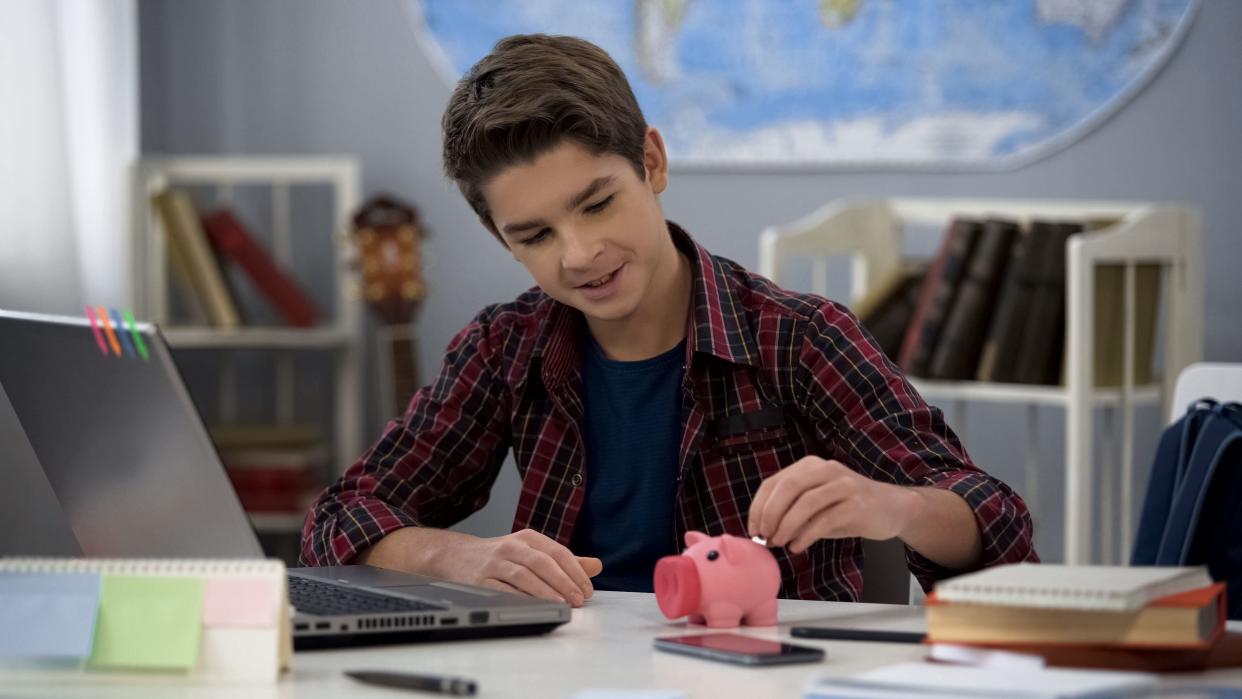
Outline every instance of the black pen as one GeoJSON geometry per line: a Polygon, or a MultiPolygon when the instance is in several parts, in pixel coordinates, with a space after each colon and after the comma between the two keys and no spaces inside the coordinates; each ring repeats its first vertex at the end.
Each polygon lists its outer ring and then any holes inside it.
{"type": "Polygon", "coordinates": [[[922,643],[927,634],[920,632],[898,631],[892,630],[857,629],[808,626],[794,626],[791,631],[792,635],[796,637],[832,640],[902,643],[922,643]]]}
{"type": "Polygon", "coordinates": [[[478,687],[475,681],[461,678],[379,671],[345,671],[344,675],[361,682],[381,686],[406,689],[458,696],[474,696],[478,687]]]}

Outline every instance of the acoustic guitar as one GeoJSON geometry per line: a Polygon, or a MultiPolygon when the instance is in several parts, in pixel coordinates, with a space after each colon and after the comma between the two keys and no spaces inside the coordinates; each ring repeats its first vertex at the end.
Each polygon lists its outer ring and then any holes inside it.
{"type": "Polygon", "coordinates": [[[414,207],[390,195],[379,195],[367,201],[354,216],[351,237],[358,252],[357,264],[361,273],[361,291],[363,299],[380,320],[377,336],[378,365],[380,373],[381,415],[392,416],[401,414],[420,384],[415,327],[413,323],[426,293],[421,271],[421,242],[426,234],[414,207]]]}

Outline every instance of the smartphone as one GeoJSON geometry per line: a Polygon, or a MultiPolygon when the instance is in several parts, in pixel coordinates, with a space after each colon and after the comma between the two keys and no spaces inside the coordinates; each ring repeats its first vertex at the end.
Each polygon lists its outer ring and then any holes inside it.
{"type": "Polygon", "coordinates": [[[732,633],[709,633],[709,634],[656,638],[654,642],[655,648],[664,651],[701,657],[707,659],[749,666],[758,666],[822,661],[826,653],[820,648],[802,646],[732,633]]]}

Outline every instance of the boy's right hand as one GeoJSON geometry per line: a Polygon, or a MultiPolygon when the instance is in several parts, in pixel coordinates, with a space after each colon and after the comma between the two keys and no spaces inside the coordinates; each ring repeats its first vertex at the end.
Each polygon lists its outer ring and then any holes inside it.
{"type": "Polygon", "coordinates": [[[456,532],[411,527],[392,532],[360,557],[359,561],[378,566],[405,570],[508,592],[518,592],[546,599],[566,602],[577,608],[594,594],[590,578],[602,571],[602,563],[598,558],[577,557],[567,548],[546,536],[529,529],[494,538],[481,538],[456,532]]]}

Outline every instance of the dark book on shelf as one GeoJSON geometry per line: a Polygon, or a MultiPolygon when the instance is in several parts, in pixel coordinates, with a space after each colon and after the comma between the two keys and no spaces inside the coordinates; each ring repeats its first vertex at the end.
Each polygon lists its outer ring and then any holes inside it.
{"type": "Polygon", "coordinates": [[[863,299],[856,307],[860,323],[871,333],[877,344],[889,359],[896,362],[903,338],[912,318],[918,299],[919,290],[927,274],[928,264],[924,262],[910,262],[894,272],[892,276],[871,295],[863,299]]]}
{"type": "Polygon", "coordinates": [[[946,380],[967,380],[975,376],[985,339],[988,324],[992,316],[1012,246],[1020,228],[1016,222],[1002,219],[988,219],[984,223],[934,352],[928,374],[930,378],[946,380]]]}
{"type": "Polygon", "coordinates": [[[328,446],[322,442],[300,447],[286,447],[256,446],[220,450],[220,456],[228,476],[245,510],[249,512],[299,514],[306,511],[314,497],[325,484],[325,475],[329,461],[328,446]]]}
{"type": "Polygon", "coordinates": [[[318,311],[309,296],[282,270],[231,210],[223,209],[207,214],[202,221],[202,226],[213,247],[219,255],[230,260],[243,270],[254,285],[288,324],[297,327],[310,327],[317,323],[318,311]]]}
{"type": "Polygon", "coordinates": [[[958,290],[969,260],[983,227],[977,220],[959,218],[951,221],[940,248],[920,289],[918,304],[903,340],[899,360],[902,370],[913,376],[927,376],[932,357],[958,290]]]}
{"type": "Polygon", "coordinates": [[[1030,309],[1023,333],[1023,340],[1018,363],[1017,382],[1028,384],[1059,384],[1064,351],[1066,308],[1066,245],[1070,236],[1083,230],[1081,223],[1060,223],[1032,224],[1032,234],[1045,236],[1039,249],[1040,256],[1038,276],[1033,290],[1030,309]]]}
{"type": "Polygon", "coordinates": [[[990,321],[976,373],[976,380],[992,382],[1015,382],[1017,377],[1017,366],[1025,324],[1035,282],[1037,278],[1037,263],[1040,258],[1037,247],[1040,242],[1030,229],[1022,229],[1011,248],[995,310],[990,321]]]}

